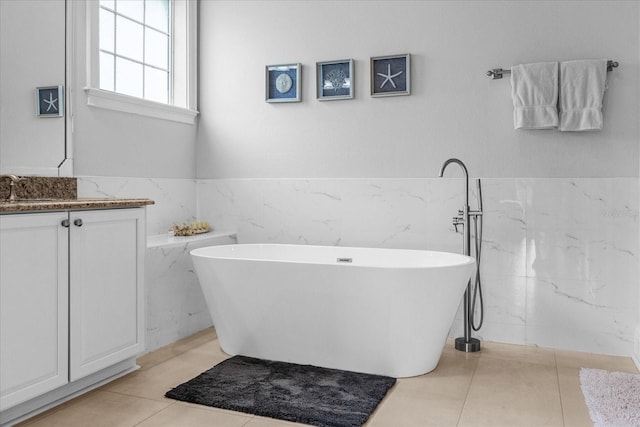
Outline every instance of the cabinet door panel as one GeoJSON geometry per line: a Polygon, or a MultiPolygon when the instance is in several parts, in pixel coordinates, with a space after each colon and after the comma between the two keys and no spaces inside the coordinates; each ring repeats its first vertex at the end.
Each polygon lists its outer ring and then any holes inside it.
{"type": "Polygon", "coordinates": [[[41,214],[0,215],[0,411],[8,408],[68,383],[68,233],[61,223],[67,217],[67,213],[39,213],[41,214]]]}
{"type": "Polygon", "coordinates": [[[144,250],[144,209],[127,209],[121,210],[75,212],[71,214],[70,245],[70,295],[70,350],[71,381],[80,378],[140,353],[143,349],[143,317],[142,270],[144,250]]]}

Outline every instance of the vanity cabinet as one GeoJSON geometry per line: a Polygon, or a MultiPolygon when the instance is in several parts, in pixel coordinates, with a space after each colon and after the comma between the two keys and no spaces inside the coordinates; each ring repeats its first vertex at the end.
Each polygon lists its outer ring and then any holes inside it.
{"type": "Polygon", "coordinates": [[[144,349],[144,330],[143,261],[145,246],[144,209],[72,212],[69,219],[70,243],[69,247],[70,261],[70,380],[74,381],[127,358],[141,353],[144,349]]]}
{"type": "Polygon", "coordinates": [[[14,215],[0,215],[0,411],[66,384],[68,379],[68,231],[59,224],[68,217],[67,213],[51,213],[14,215]]]}
{"type": "Polygon", "coordinates": [[[135,357],[144,350],[144,315],[143,276],[145,237],[145,208],[119,209],[0,215],[0,412],[54,390],[52,402],[64,395],[90,388],[92,383],[102,381],[119,373],[111,367],[128,359],[129,371],[135,367],[135,357]]]}

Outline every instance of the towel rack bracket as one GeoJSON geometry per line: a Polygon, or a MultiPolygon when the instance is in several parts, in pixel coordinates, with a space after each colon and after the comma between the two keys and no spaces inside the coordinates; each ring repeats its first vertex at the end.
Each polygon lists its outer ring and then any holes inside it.
{"type": "Polygon", "coordinates": [[[492,77],[493,80],[498,79],[502,79],[503,77],[503,73],[506,71],[501,68],[497,68],[487,71],[486,75],[492,77]]]}

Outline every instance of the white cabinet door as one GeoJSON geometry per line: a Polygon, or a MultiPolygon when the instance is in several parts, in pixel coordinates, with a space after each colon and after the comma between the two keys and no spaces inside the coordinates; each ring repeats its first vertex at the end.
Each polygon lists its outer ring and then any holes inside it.
{"type": "Polygon", "coordinates": [[[144,347],[143,282],[145,223],[145,210],[141,208],[132,209],[70,212],[70,379],[73,381],[141,353],[144,347]]]}
{"type": "Polygon", "coordinates": [[[8,408],[63,385],[68,381],[68,229],[60,224],[68,217],[67,212],[31,214],[0,215],[0,411],[8,408]]]}

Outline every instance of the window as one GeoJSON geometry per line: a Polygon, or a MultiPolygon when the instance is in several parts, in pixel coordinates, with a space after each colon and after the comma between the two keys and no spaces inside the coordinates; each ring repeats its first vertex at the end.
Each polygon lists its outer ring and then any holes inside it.
{"type": "Polygon", "coordinates": [[[171,37],[169,24],[170,20],[169,0],[101,0],[99,14],[99,88],[168,104],[170,88],[170,43],[171,37]]]}
{"type": "Polygon", "coordinates": [[[100,0],[87,2],[87,29],[90,42],[88,84],[87,92],[89,105],[188,123],[193,123],[196,115],[196,2],[187,0],[100,0]]]}

